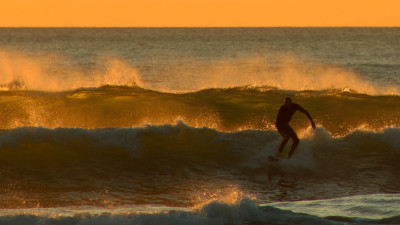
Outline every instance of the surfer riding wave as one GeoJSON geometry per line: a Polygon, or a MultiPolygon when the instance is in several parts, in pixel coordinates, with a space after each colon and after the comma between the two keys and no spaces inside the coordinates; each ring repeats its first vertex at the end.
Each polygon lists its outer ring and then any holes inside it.
{"type": "Polygon", "coordinates": [[[286,97],[285,100],[285,104],[280,107],[275,124],[278,131],[281,135],[283,137],[283,141],[281,143],[278,151],[278,155],[281,154],[289,139],[290,137],[293,141],[293,145],[292,143],[291,149],[289,153],[288,158],[290,158],[293,154],[300,141],[295,132],[289,125],[289,123],[292,117],[297,110],[303,113],[308,117],[311,122],[312,127],[315,129],[315,124],[310,114],[304,109],[299,105],[295,103],[292,103],[292,101],[290,97],[286,97]]]}

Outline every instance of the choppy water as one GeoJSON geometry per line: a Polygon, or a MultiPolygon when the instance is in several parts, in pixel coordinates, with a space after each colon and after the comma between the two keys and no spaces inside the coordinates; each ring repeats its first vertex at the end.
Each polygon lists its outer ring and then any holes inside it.
{"type": "Polygon", "coordinates": [[[394,28],[129,28],[122,29],[96,28],[0,28],[0,192],[0,223],[9,224],[270,224],[400,224],[399,190],[400,118],[399,38],[400,29],[394,28]],[[278,110],[285,96],[289,96],[312,114],[318,129],[312,130],[306,117],[298,112],[291,123],[302,141],[295,155],[289,160],[269,161],[268,156],[275,154],[281,140],[273,125],[278,110]]]}

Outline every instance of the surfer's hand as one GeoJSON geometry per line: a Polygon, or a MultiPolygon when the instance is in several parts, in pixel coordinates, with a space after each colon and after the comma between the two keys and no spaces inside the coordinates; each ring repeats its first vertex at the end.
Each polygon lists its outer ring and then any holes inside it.
{"type": "Polygon", "coordinates": [[[316,128],[315,123],[312,121],[311,120],[311,124],[314,130],[316,128]]]}

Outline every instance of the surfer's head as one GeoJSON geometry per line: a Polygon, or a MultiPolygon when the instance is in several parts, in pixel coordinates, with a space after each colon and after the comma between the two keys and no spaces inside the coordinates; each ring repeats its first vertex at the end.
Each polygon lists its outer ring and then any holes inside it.
{"type": "Polygon", "coordinates": [[[286,97],[285,100],[285,104],[286,106],[290,106],[292,103],[292,101],[290,97],[286,97]]]}

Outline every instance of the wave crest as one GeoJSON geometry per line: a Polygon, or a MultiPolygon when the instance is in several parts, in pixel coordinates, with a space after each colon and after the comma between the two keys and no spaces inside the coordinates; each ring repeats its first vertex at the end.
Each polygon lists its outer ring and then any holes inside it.
{"type": "Polygon", "coordinates": [[[355,71],[333,65],[324,64],[311,60],[301,59],[295,56],[264,59],[257,57],[249,56],[233,59],[227,59],[211,62],[204,62],[193,59],[187,59],[188,63],[173,62],[169,65],[156,65],[138,66],[121,59],[113,57],[99,56],[91,62],[86,61],[87,65],[83,65],[58,55],[52,54],[33,56],[18,52],[0,51],[0,89],[9,90],[24,89],[46,91],[61,91],[72,90],[87,87],[99,87],[107,85],[122,86],[138,86],[147,89],[172,93],[183,93],[215,88],[219,89],[248,86],[259,87],[272,87],[277,89],[298,91],[311,90],[317,91],[334,89],[341,90],[350,90],[358,93],[372,95],[400,95],[400,88],[395,85],[385,85],[372,82],[355,71]]]}
{"type": "Polygon", "coordinates": [[[79,65],[74,67],[72,62],[57,55],[51,54],[33,57],[23,53],[6,51],[0,51],[0,90],[6,91],[19,90],[57,91],[55,92],[77,89],[87,87],[100,87],[105,85],[128,86],[140,86],[141,84],[139,73],[134,67],[130,66],[125,62],[116,58],[104,57],[98,58],[99,66],[98,68],[79,69],[79,65]]]}

